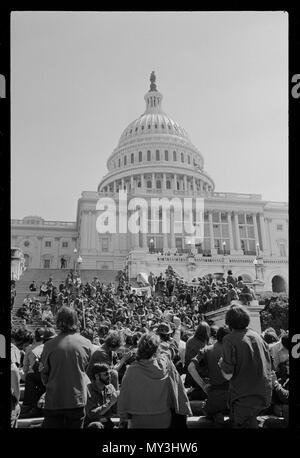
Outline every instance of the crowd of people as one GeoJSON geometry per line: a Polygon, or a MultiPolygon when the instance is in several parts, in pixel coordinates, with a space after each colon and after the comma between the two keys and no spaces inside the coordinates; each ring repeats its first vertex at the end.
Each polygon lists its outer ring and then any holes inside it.
{"type": "Polygon", "coordinates": [[[112,284],[104,285],[96,278],[85,284],[71,271],[65,280],[57,288],[54,284],[51,276],[47,282],[43,281],[38,290],[34,281],[30,284],[29,290],[38,294],[32,298],[29,293],[15,315],[31,323],[40,320],[52,322],[56,313],[62,305],[74,307],[78,314],[81,328],[91,328],[96,330],[99,321],[108,321],[108,325],[125,324],[133,328],[142,324],[149,327],[162,317],[167,312],[179,315],[185,329],[194,329],[205,313],[227,306],[234,300],[238,300],[247,306],[255,297],[254,290],[245,283],[241,277],[235,278],[229,270],[226,278],[214,279],[212,275],[196,278],[189,284],[177,275],[170,265],[164,274],[155,276],[151,273],[148,278],[148,284],[152,294],[147,294],[147,291],[136,290],[128,280],[126,271],[119,273],[118,286],[112,284]]]}
{"type": "Polygon", "coordinates": [[[268,328],[261,336],[249,328],[250,318],[246,307],[256,295],[240,278],[235,278],[229,270],[226,279],[215,280],[212,276],[197,279],[189,284],[177,276],[170,265],[163,276],[150,274],[146,285],[131,285],[126,271],[120,272],[117,284],[104,285],[96,278],[85,284],[72,270],[57,288],[52,278],[40,285],[39,290],[33,281],[29,290],[38,294],[33,300],[29,295],[18,313],[23,321],[21,326],[12,330],[12,426],[16,426],[18,417],[44,416],[44,428],[113,428],[115,423],[112,419],[118,414],[120,428],[185,428],[187,416],[192,415],[193,401],[199,401],[204,415],[217,425],[223,424],[227,416],[232,427],[257,427],[257,416],[263,412],[280,413],[276,426],[286,426],[288,406],[288,333],[278,336],[274,330],[268,328]],[[218,328],[206,320],[205,312],[231,304],[235,299],[244,305],[231,305],[226,314],[225,325],[218,328]],[[27,324],[38,312],[41,323],[33,334],[27,330],[27,324]],[[20,414],[20,379],[25,383],[24,398],[20,414]]]}

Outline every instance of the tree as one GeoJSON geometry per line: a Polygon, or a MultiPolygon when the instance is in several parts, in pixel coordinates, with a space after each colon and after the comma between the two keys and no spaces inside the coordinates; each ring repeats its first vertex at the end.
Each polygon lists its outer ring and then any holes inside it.
{"type": "Polygon", "coordinates": [[[265,299],[265,307],[260,313],[262,331],[269,327],[273,327],[279,335],[281,329],[288,330],[288,305],[288,297],[281,295],[276,297],[274,296],[265,299]]]}

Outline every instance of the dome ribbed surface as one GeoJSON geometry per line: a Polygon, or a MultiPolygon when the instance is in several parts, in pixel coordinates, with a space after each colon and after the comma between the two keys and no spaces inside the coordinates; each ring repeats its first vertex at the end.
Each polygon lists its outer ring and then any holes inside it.
{"type": "Polygon", "coordinates": [[[161,113],[145,113],[135,120],[129,124],[127,128],[123,132],[118,143],[118,147],[120,147],[129,140],[136,137],[151,135],[156,134],[162,135],[163,134],[169,135],[173,135],[184,139],[190,143],[190,139],[186,131],[176,122],[164,113],[160,112],[161,113]]]}

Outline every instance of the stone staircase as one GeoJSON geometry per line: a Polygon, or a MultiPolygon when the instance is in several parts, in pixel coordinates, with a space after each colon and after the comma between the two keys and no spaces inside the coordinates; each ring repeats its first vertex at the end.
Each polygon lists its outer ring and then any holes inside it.
{"type": "MultiPolygon", "coordinates": [[[[13,324],[17,326],[21,322],[20,318],[16,317],[16,312],[21,306],[28,293],[31,298],[37,297],[39,293],[39,287],[43,281],[48,281],[50,276],[53,278],[53,283],[57,288],[61,282],[64,282],[70,269],[27,269],[22,276],[19,281],[16,282],[16,296],[13,309],[12,310],[12,318],[13,324]],[[29,286],[34,279],[37,286],[37,292],[29,292],[29,286]]],[[[82,269],[80,272],[80,276],[83,283],[90,281],[92,281],[95,276],[104,284],[113,283],[117,284],[117,276],[119,271],[115,270],[88,270],[82,269]]],[[[39,324],[39,322],[27,325],[27,327],[32,330],[36,328],[39,324]]]]}

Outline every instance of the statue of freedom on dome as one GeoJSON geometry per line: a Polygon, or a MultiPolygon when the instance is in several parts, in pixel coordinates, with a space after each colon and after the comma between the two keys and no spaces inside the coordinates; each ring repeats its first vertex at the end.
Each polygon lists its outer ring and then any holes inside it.
{"type": "Polygon", "coordinates": [[[150,87],[150,91],[157,91],[157,88],[155,83],[156,79],[156,76],[154,71],[152,71],[150,77],[150,83],[151,81],[150,87]]]}

